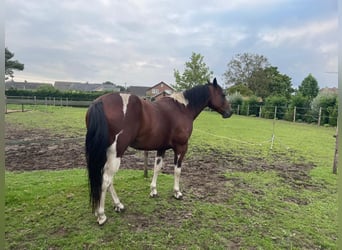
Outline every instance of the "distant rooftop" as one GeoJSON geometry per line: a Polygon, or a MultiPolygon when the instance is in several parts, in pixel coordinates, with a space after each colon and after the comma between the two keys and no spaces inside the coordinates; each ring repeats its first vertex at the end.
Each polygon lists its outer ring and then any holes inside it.
{"type": "Polygon", "coordinates": [[[11,89],[24,90],[35,90],[43,86],[52,86],[52,84],[48,83],[32,82],[28,82],[26,81],[22,82],[18,82],[10,80],[5,82],[5,89],[7,90],[11,89]]]}

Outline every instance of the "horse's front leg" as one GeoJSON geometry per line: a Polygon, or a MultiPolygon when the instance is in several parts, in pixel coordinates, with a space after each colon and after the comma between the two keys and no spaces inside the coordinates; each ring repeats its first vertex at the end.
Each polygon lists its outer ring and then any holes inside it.
{"type": "Polygon", "coordinates": [[[179,182],[180,182],[181,168],[182,162],[184,157],[187,150],[187,145],[184,146],[175,150],[174,163],[175,164],[174,169],[174,197],[177,199],[182,199],[183,195],[180,191],[179,182]]]}
{"type": "Polygon", "coordinates": [[[154,168],[154,172],[152,180],[150,187],[151,187],[150,197],[155,197],[158,195],[157,190],[157,181],[158,175],[161,169],[162,169],[164,156],[165,156],[165,151],[157,151],[157,154],[155,159],[154,168]]]}

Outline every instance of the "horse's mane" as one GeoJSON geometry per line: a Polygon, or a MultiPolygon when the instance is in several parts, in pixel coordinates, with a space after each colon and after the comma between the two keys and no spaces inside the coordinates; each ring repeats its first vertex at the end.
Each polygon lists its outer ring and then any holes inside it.
{"type": "Polygon", "coordinates": [[[194,87],[183,92],[183,94],[186,100],[188,100],[188,106],[193,109],[197,109],[202,108],[206,105],[209,98],[209,85],[207,84],[203,85],[198,85],[194,87]]]}

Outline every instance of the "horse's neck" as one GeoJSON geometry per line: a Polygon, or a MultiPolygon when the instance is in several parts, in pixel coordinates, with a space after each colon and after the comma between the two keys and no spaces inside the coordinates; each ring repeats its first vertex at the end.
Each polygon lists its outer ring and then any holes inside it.
{"type": "Polygon", "coordinates": [[[210,96],[209,89],[208,85],[200,85],[184,92],[183,93],[184,98],[189,102],[186,106],[186,107],[192,115],[193,119],[197,119],[195,118],[202,112],[204,108],[208,106],[210,96]]]}
{"type": "Polygon", "coordinates": [[[195,107],[191,106],[192,105],[187,106],[187,108],[191,114],[193,118],[194,121],[198,116],[208,105],[207,101],[206,103],[203,103],[200,107],[199,105],[195,107]]]}

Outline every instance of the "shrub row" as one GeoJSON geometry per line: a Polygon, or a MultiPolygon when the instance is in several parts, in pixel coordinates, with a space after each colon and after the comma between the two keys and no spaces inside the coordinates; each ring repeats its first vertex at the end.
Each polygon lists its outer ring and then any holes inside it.
{"type": "Polygon", "coordinates": [[[273,118],[291,121],[313,123],[317,123],[321,125],[337,126],[338,103],[337,100],[337,95],[333,93],[320,93],[317,97],[310,101],[309,99],[300,95],[295,95],[289,100],[282,96],[271,96],[262,101],[261,99],[254,96],[248,98],[244,98],[238,94],[231,95],[229,98],[233,109],[236,114],[243,115],[261,117],[271,119],[273,118]]]}

